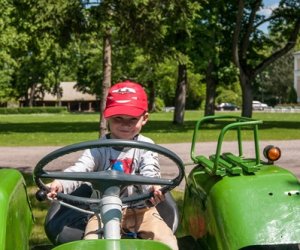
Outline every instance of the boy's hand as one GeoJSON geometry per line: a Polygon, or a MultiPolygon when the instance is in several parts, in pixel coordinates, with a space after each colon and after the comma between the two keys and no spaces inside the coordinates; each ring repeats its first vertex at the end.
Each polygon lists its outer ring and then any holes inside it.
{"type": "Polygon", "coordinates": [[[155,206],[162,201],[166,200],[164,195],[161,191],[161,189],[160,191],[161,186],[155,185],[156,186],[152,186],[153,195],[154,196],[150,198],[150,202],[155,206]]]}
{"type": "Polygon", "coordinates": [[[49,187],[49,193],[47,195],[48,197],[54,199],[52,198],[56,198],[58,192],[63,192],[63,187],[61,183],[59,181],[55,180],[54,181],[46,185],[49,187]]]}

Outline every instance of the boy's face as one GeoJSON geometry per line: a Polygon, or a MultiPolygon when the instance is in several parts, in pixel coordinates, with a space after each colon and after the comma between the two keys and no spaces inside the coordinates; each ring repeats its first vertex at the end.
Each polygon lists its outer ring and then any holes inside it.
{"type": "Polygon", "coordinates": [[[109,127],[111,134],[111,138],[115,139],[119,139],[132,140],[136,135],[140,133],[141,130],[143,125],[145,125],[148,119],[148,113],[146,113],[140,117],[136,117],[124,115],[119,115],[113,116],[108,119],[109,127]]]}

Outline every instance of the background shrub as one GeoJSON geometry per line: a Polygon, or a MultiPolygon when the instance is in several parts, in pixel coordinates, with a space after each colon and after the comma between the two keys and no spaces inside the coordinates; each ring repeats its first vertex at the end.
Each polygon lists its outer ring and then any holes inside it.
{"type": "Polygon", "coordinates": [[[44,113],[67,113],[67,107],[23,107],[21,108],[0,108],[0,114],[27,114],[44,113]]]}

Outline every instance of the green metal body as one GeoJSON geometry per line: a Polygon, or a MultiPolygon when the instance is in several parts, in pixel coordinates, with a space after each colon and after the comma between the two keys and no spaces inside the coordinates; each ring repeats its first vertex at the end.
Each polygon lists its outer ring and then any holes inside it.
{"type": "Polygon", "coordinates": [[[1,227],[0,234],[0,250],[16,249],[21,250],[29,249],[29,239],[33,223],[33,219],[30,204],[27,195],[25,182],[21,173],[16,170],[12,169],[0,169],[0,177],[1,181],[0,188],[0,223],[1,227]]]}
{"type": "MultiPolygon", "coordinates": [[[[225,126],[221,131],[216,152],[207,158],[202,155],[196,155],[194,151],[195,147],[197,131],[194,135],[191,155],[196,165],[187,178],[184,201],[183,216],[181,227],[182,236],[191,236],[196,239],[200,249],[223,249],[234,250],[249,247],[270,245],[275,246],[300,243],[300,185],[298,179],[290,172],[280,167],[261,161],[259,155],[258,135],[257,125],[262,122],[253,120],[231,117],[206,117],[205,120],[234,119],[233,123],[225,126]],[[242,152],[241,130],[243,127],[254,131],[255,158],[244,158],[242,152]],[[222,153],[222,144],[224,135],[227,131],[233,129],[237,130],[239,154],[236,156],[230,153],[222,153]]],[[[197,125],[195,131],[200,129],[203,119],[197,125]]]]}
{"type": "Polygon", "coordinates": [[[172,250],[168,246],[162,243],[150,240],[134,239],[111,240],[106,239],[108,240],[84,240],[67,243],[53,248],[53,250],[83,250],[81,249],[88,250],[92,249],[111,250],[142,250],[140,249],[147,250],[172,250]]]}
{"type": "MultiPolygon", "coordinates": [[[[14,169],[0,169],[0,223],[1,227],[0,234],[0,250],[26,250],[30,249],[29,243],[29,239],[34,221],[33,218],[30,203],[27,195],[25,182],[21,173],[14,169]]],[[[150,240],[121,239],[123,240],[82,240],[68,243],[58,246],[52,249],[59,250],[99,249],[106,250],[128,250],[141,249],[148,250],[152,249],[159,250],[171,250],[168,246],[162,243],[150,240]]]]}

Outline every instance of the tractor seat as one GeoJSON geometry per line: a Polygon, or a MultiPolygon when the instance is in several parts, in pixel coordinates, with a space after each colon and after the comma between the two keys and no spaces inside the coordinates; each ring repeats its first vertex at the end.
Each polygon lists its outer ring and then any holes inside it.
{"type": "MultiPolygon", "coordinates": [[[[61,205],[57,201],[53,201],[49,209],[46,217],[44,226],[45,228],[45,232],[52,244],[57,245],[77,240],[81,240],[83,238],[86,224],[88,220],[89,215],[61,205]]],[[[169,192],[165,194],[165,200],[158,204],[156,207],[160,215],[171,229],[174,233],[178,226],[179,217],[178,210],[177,206],[171,194],[169,192]]],[[[71,194],[83,197],[90,197],[92,194],[92,190],[89,185],[83,184],[76,190],[71,194]]],[[[84,209],[87,209],[87,207],[80,207],[84,209]]]]}
{"type": "Polygon", "coordinates": [[[179,221],[179,214],[177,205],[175,201],[170,192],[166,192],[168,193],[165,193],[165,200],[159,203],[156,207],[160,215],[164,220],[168,226],[172,229],[173,233],[175,233],[177,229],[179,221]]]}

